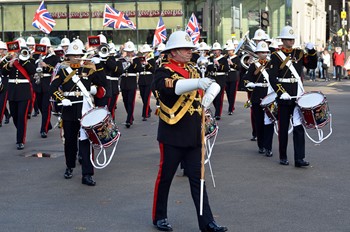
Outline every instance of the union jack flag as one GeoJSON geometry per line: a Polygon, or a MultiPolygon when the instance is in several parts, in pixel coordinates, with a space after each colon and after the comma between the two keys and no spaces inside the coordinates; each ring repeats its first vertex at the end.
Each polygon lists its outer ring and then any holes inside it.
{"type": "Polygon", "coordinates": [[[155,47],[161,43],[166,41],[167,37],[166,27],[165,26],[162,17],[160,16],[156,29],[154,34],[153,43],[152,42],[153,47],[155,47]]]}
{"type": "Polygon", "coordinates": [[[105,26],[118,29],[123,28],[127,28],[136,29],[136,25],[128,18],[129,17],[122,12],[121,12],[111,7],[107,4],[106,3],[105,8],[103,15],[103,27],[105,27],[105,26]]]}
{"type": "Polygon", "coordinates": [[[200,31],[198,22],[196,17],[193,12],[186,27],[186,32],[188,33],[192,40],[194,44],[198,43],[198,42],[200,38],[200,31]]]}
{"type": "Polygon", "coordinates": [[[51,15],[47,10],[44,4],[44,1],[42,1],[38,9],[37,9],[33,19],[32,25],[42,31],[47,34],[50,34],[53,28],[56,24],[55,20],[53,19],[51,15]]]}

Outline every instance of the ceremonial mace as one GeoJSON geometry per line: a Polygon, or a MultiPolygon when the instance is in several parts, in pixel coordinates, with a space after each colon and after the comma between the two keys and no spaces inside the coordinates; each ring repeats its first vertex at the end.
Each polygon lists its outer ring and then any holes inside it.
{"type": "MultiPolygon", "coordinates": [[[[200,214],[202,217],[203,213],[203,197],[205,177],[205,141],[205,110],[203,106],[202,107],[202,119],[201,136],[202,140],[201,155],[201,170],[200,189],[200,214]]],[[[204,51],[201,51],[200,57],[199,57],[197,61],[197,65],[199,68],[201,72],[201,78],[205,78],[205,74],[208,64],[208,60],[204,55],[204,51]]]]}

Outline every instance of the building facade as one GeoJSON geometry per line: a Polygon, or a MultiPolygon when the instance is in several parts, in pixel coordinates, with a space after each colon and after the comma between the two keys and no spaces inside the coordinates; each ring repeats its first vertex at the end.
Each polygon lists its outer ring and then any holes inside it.
{"type": "MultiPolygon", "coordinates": [[[[56,25],[49,36],[53,44],[57,45],[61,39],[65,36],[71,39],[79,37],[84,41],[90,35],[96,35],[102,32],[107,38],[117,44],[122,44],[131,39],[135,44],[152,43],[154,30],[161,14],[169,35],[173,30],[184,29],[192,13],[196,15],[201,27],[201,39],[211,44],[216,41],[223,44],[230,39],[240,39],[248,32],[250,39],[256,30],[261,27],[267,31],[272,38],[278,36],[283,26],[287,24],[293,26],[298,36],[296,43],[301,46],[310,41],[323,46],[326,41],[326,25],[327,13],[325,9],[325,0],[241,0],[125,0],[121,1],[85,0],[45,0],[46,7],[56,21],[56,25]],[[137,30],[125,29],[118,30],[102,26],[104,7],[106,3],[118,10],[126,13],[137,26],[137,30]],[[263,19],[263,15],[268,17],[263,19]]],[[[25,38],[31,35],[38,39],[45,35],[32,26],[33,16],[40,3],[39,1],[21,0],[0,0],[0,30],[2,39],[6,41],[14,40],[21,36],[25,38]]]]}

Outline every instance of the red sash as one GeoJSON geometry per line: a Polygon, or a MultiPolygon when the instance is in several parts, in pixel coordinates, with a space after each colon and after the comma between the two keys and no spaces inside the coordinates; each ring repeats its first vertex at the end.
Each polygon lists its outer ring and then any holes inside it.
{"type": "Polygon", "coordinates": [[[174,63],[168,63],[163,65],[166,67],[168,67],[173,70],[177,72],[182,76],[187,79],[189,78],[189,72],[182,67],[180,67],[174,63]]]}
{"type": "Polygon", "coordinates": [[[32,85],[29,74],[27,72],[24,68],[18,61],[19,60],[15,60],[13,64],[20,72],[29,82],[30,88],[32,94],[32,98],[34,93],[32,86],[32,85]]]}

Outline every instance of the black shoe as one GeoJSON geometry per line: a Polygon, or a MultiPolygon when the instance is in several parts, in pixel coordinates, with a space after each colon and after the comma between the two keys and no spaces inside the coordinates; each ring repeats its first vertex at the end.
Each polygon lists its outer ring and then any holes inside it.
{"type": "Polygon", "coordinates": [[[308,166],[311,164],[307,161],[301,160],[296,160],[295,163],[295,167],[301,167],[308,166]]]}
{"type": "Polygon", "coordinates": [[[219,116],[215,116],[216,121],[217,120],[220,120],[222,118],[219,116]]]}
{"type": "Polygon", "coordinates": [[[5,117],[4,124],[8,124],[11,116],[7,116],[9,117],[5,117]]]}
{"type": "Polygon", "coordinates": [[[257,137],[255,136],[254,136],[249,140],[254,141],[256,141],[257,137]]]}
{"type": "Polygon", "coordinates": [[[166,218],[164,219],[158,220],[155,222],[153,222],[153,223],[157,229],[157,230],[162,231],[173,231],[173,230],[172,226],[168,223],[168,219],[166,218]]]}
{"type": "Polygon", "coordinates": [[[27,115],[27,119],[31,119],[31,113],[28,113],[27,115]]]}
{"type": "Polygon", "coordinates": [[[129,123],[127,123],[125,124],[126,128],[130,128],[131,124],[129,123]]]}
{"type": "Polygon", "coordinates": [[[45,132],[41,132],[41,138],[47,138],[47,133],[45,132]]]}
{"type": "Polygon", "coordinates": [[[266,152],[265,148],[259,148],[258,152],[261,154],[264,154],[266,152]]]}
{"type": "Polygon", "coordinates": [[[228,228],[227,227],[218,225],[218,224],[214,221],[210,223],[205,227],[205,229],[200,230],[203,232],[224,232],[228,230],[228,228]]]}
{"type": "Polygon", "coordinates": [[[73,173],[73,169],[71,168],[66,168],[66,170],[64,174],[64,178],[67,179],[71,179],[73,176],[72,171],[73,173]]]}
{"type": "Polygon", "coordinates": [[[38,111],[34,111],[33,115],[31,116],[35,117],[40,113],[38,111]]]}
{"type": "Polygon", "coordinates": [[[141,120],[143,121],[147,121],[147,118],[145,117],[141,120]]]}
{"type": "Polygon", "coordinates": [[[228,112],[228,115],[232,115],[234,113],[232,112],[228,112]]]}
{"type": "Polygon", "coordinates": [[[280,162],[281,165],[289,165],[289,161],[286,159],[281,159],[280,162]]]}
{"type": "Polygon", "coordinates": [[[93,179],[91,175],[84,175],[82,178],[82,184],[84,184],[90,186],[95,186],[96,184],[96,183],[93,179]]]}
{"type": "Polygon", "coordinates": [[[23,150],[24,148],[24,144],[22,143],[17,143],[17,150],[23,150]]]}
{"type": "Polygon", "coordinates": [[[272,151],[267,149],[266,148],[265,156],[270,157],[274,156],[273,155],[272,151]]]}

